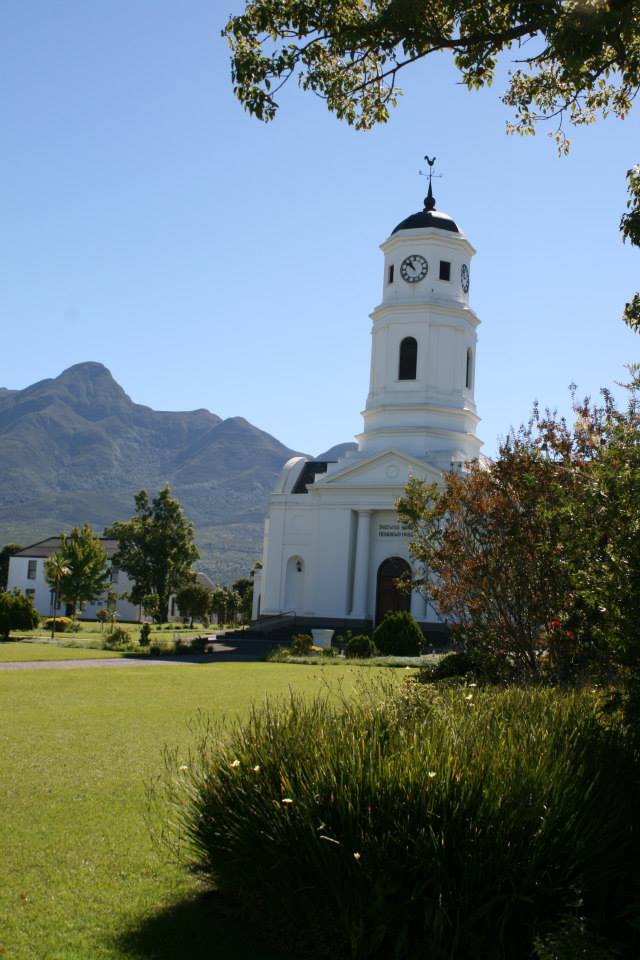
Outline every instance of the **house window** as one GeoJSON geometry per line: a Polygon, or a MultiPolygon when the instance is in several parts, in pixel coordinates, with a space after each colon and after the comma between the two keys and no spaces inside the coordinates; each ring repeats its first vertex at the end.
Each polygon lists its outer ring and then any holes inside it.
{"type": "Polygon", "coordinates": [[[32,600],[35,596],[35,589],[31,588],[27,588],[25,592],[26,597],[32,600]]]}
{"type": "Polygon", "coordinates": [[[111,573],[111,584],[118,584],[119,572],[119,568],[112,565],[110,573],[111,573]]]}
{"type": "Polygon", "coordinates": [[[395,265],[391,264],[388,269],[388,283],[390,284],[394,282],[394,266],[395,265]]]}
{"type": "Polygon", "coordinates": [[[37,567],[37,560],[29,560],[28,563],[27,578],[31,580],[36,579],[37,567]]]}
{"type": "Polygon", "coordinates": [[[447,261],[440,261],[440,266],[439,279],[441,280],[450,281],[451,263],[447,261]]]}
{"type": "Polygon", "coordinates": [[[399,359],[399,365],[398,380],[415,380],[417,367],[417,341],[412,337],[406,337],[400,342],[399,359]]]}
{"type": "Polygon", "coordinates": [[[466,356],[466,377],[465,384],[467,389],[471,389],[472,383],[472,373],[473,357],[471,348],[468,348],[466,356]]]}

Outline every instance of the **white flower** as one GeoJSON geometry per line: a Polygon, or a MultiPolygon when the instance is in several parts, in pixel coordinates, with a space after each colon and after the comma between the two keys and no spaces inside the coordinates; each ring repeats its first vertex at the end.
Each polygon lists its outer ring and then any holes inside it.
{"type": "Polygon", "coordinates": [[[260,767],[259,765],[255,765],[253,768],[253,772],[257,773],[260,772],[260,767]]]}
{"type": "Polygon", "coordinates": [[[473,698],[473,694],[467,694],[464,699],[467,701],[471,701],[473,698]]]}
{"type": "Polygon", "coordinates": [[[286,798],[282,798],[282,804],[286,805],[290,805],[294,802],[292,798],[284,797],[286,798]]]}
{"type": "Polygon", "coordinates": [[[238,768],[240,765],[240,761],[237,759],[236,759],[230,763],[231,768],[238,768]]]}
{"type": "Polygon", "coordinates": [[[186,764],[182,764],[179,768],[179,771],[186,771],[188,770],[188,766],[186,764]]]}
{"type": "Polygon", "coordinates": [[[354,852],[353,854],[354,860],[359,861],[361,858],[361,854],[358,852],[354,852]]]}
{"type": "Polygon", "coordinates": [[[435,778],[436,776],[436,772],[434,771],[429,771],[428,773],[428,777],[431,779],[435,778]]]}

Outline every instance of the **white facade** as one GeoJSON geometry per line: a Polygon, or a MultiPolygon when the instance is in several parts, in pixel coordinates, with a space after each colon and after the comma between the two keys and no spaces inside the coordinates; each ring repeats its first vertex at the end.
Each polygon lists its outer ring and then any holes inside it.
{"type": "Polygon", "coordinates": [[[409,564],[408,535],[399,523],[394,507],[410,476],[441,482],[442,473],[478,457],[481,444],[475,434],[478,420],[474,398],[477,318],[469,304],[469,266],[475,250],[449,216],[436,210],[430,187],[424,210],[404,220],[381,246],[384,256],[382,302],[373,310],[370,385],[356,451],[333,463],[321,464],[295,457],[285,465],[270,501],[264,536],[263,568],[254,573],[254,618],[293,613],[316,622],[377,621],[387,609],[406,604],[422,624],[436,620],[417,591],[403,601],[390,585],[409,564]]]}
{"type": "MultiPolygon", "coordinates": [[[[53,615],[53,594],[45,576],[45,561],[57,551],[60,546],[60,537],[52,537],[26,548],[10,558],[8,576],[7,591],[18,589],[31,598],[36,609],[41,616],[46,617],[53,615]]],[[[118,594],[128,593],[133,585],[124,571],[112,566],[111,558],[116,548],[116,542],[102,538],[101,541],[106,552],[112,579],[110,590],[118,594]]],[[[116,607],[117,618],[122,621],[135,622],[140,619],[140,608],[125,599],[119,598],[116,607]]],[[[96,602],[84,604],[79,614],[80,619],[96,620],[96,612],[105,606],[105,597],[96,602]]],[[[57,604],[56,616],[64,616],[67,604],[63,601],[57,604]]]]}

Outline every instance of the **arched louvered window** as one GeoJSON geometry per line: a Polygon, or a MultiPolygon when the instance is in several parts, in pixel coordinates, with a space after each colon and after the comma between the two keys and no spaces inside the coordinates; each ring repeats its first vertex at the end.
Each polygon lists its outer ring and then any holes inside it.
{"type": "Polygon", "coordinates": [[[398,380],[415,380],[417,367],[417,342],[415,338],[411,337],[406,337],[400,342],[399,359],[399,367],[398,380]]]}
{"type": "Polygon", "coordinates": [[[471,389],[472,385],[473,360],[473,356],[471,348],[468,348],[466,356],[466,377],[465,384],[467,389],[471,389]]]}

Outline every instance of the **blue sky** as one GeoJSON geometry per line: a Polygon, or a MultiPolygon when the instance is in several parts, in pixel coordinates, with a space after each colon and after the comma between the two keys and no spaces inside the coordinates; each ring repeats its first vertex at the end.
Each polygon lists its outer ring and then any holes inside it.
{"type": "Polygon", "coordinates": [[[160,409],[208,408],[223,417],[241,415],[293,448],[315,454],[358,433],[368,385],[370,312],[379,301],[382,281],[381,243],[400,220],[421,207],[425,183],[416,175],[425,153],[435,154],[443,178],[434,183],[438,207],[451,213],[478,251],[472,270],[471,303],[481,319],[475,389],[486,453],[493,453],[497,437],[527,418],[533,400],[566,410],[569,382],[588,394],[625,376],[624,364],[638,359],[638,342],[619,320],[624,303],[640,285],[640,252],[622,244],[617,225],[626,201],[624,173],[638,158],[640,112],[572,133],[573,153],[562,160],[544,131],[535,139],[505,136],[508,111],[498,102],[504,75],[487,92],[467,93],[446,56],[414,66],[400,75],[405,94],[386,127],[358,134],[328,114],[322,102],[292,86],[283,92],[279,117],[268,126],[248,117],[232,96],[227,46],[218,34],[228,14],[242,9],[239,1],[113,0],[100,4],[77,0],[4,0],[0,50],[0,197],[2,216],[0,263],[0,385],[18,389],[86,359],[104,362],[135,401],[160,409]]]}

